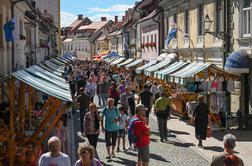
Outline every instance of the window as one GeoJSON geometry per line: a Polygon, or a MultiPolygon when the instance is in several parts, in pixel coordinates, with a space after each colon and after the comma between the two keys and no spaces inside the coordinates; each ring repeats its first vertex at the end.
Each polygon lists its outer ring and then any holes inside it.
{"type": "Polygon", "coordinates": [[[186,10],[184,14],[184,32],[185,34],[189,34],[189,23],[190,22],[189,18],[190,20],[189,15],[189,10],[186,10]]]}
{"type": "MultiPolygon", "coordinates": [[[[1,28],[0,33],[0,48],[4,47],[3,46],[3,31],[1,28]]],[[[0,27],[3,27],[3,19],[1,14],[0,17],[0,27]]]]}
{"type": "Polygon", "coordinates": [[[203,26],[204,22],[203,23],[204,19],[204,5],[200,4],[202,5],[199,5],[198,10],[198,34],[199,36],[203,35],[203,31],[204,25],[203,26]]]}
{"type": "Polygon", "coordinates": [[[251,33],[250,26],[250,11],[251,9],[250,4],[250,0],[243,0],[243,10],[242,8],[243,16],[243,35],[249,35],[251,33]]]}
{"type": "Polygon", "coordinates": [[[73,50],[73,45],[71,45],[71,50],[73,50]]]}

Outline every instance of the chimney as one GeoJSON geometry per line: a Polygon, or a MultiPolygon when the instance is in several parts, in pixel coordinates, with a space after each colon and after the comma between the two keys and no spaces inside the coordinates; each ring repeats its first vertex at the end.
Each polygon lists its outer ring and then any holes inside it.
{"type": "Polygon", "coordinates": [[[117,23],[118,21],[118,16],[115,16],[115,18],[114,22],[117,23]]]}
{"type": "Polygon", "coordinates": [[[83,20],[83,15],[81,14],[78,15],[78,20],[83,20]]]}
{"type": "Polygon", "coordinates": [[[126,16],[122,16],[122,22],[125,22],[126,20],[126,16]]]}
{"type": "Polygon", "coordinates": [[[101,17],[101,21],[106,21],[108,19],[105,17],[101,17]]]}

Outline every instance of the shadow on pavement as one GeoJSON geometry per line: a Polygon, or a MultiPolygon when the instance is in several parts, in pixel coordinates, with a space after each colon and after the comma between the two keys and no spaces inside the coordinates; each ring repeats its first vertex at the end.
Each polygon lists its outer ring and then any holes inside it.
{"type": "Polygon", "coordinates": [[[158,142],[158,140],[154,138],[150,138],[150,141],[153,142],[158,142]]]}
{"type": "Polygon", "coordinates": [[[119,160],[113,161],[116,163],[121,164],[119,165],[124,165],[129,166],[130,165],[131,166],[136,165],[136,161],[126,159],[126,158],[117,157],[117,159],[121,159],[119,160]]]}
{"type": "MultiPolygon", "coordinates": [[[[244,130],[238,129],[234,129],[232,130],[228,130],[229,133],[234,135],[234,137],[235,135],[238,142],[240,141],[243,142],[243,141],[250,142],[252,141],[252,133],[251,135],[252,131],[251,133],[252,130],[244,130]]],[[[213,131],[212,137],[213,137],[221,141],[223,140],[223,136],[228,133],[223,130],[218,130],[220,131],[213,131]]]]}
{"type": "Polygon", "coordinates": [[[168,130],[172,133],[182,135],[191,135],[187,132],[181,131],[172,130],[168,130]]]}
{"type": "Polygon", "coordinates": [[[209,147],[204,147],[205,150],[208,150],[218,152],[223,152],[224,150],[224,148],[217,146],[207,146],[209,147]]]}
{"type": "Polygon", "coordinates": [[[175,145],[173,146],[185,147],[186,148],[191,146],[195,146],[195,144],[191,143],[185,143],[173,141],[168,141],[170,140],[166,141],[163,143],[167,143],[175,145]]]}
{"type": "Polygon", "coordinates": [[[102,142],[105,143],[105,140],[100,138],[98,138],[98,142],[102,142]]]}
{"type": "Polygon", "coordinates": [[[166,160],[166,159],[159,155],[155,154],[152,154],[151,152],[150,157],[150,158],[164,162],[166,162],[170,163],[171,162],[166,160]]]}

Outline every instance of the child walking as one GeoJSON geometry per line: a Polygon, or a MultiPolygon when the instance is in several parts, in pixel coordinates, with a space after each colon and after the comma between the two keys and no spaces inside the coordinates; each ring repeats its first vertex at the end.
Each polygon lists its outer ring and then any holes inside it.
{"type": "Polygon", "coordinates": [[[128,110],[124,109],[126,108],[122,106],[119,108],[120,114],[119,128],[118,135],[118,139],[117,152],[121,151],[120,148],[120,142],[122,138],[123,147],[123,151],[125,151],[126,150],[125,145],[125,141],[126,129],[126,125],[128,118],[127,114],[126,116],[126,111],[128,110]]]}

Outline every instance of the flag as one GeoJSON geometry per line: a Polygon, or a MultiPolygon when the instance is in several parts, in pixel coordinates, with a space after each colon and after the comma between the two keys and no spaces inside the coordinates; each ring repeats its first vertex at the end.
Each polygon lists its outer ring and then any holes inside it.
{"type": "Polygon", "coordinates": [[[172,28],[170,32],[168,34],[166,40],[166,45],[165,45],[166,47],[167,49],[170,42],[175,36],[178,30],[176,29],[178,28],[172,28]]]}
{"type": "Polygon", "coordinates": [[[9,21],[4,24],[5,39],[7,43],[8,42],[14,41],[14,37],[13,32],[15,28],[15,23],[16,25],[15,19],[13,19],[9,21]]]}

